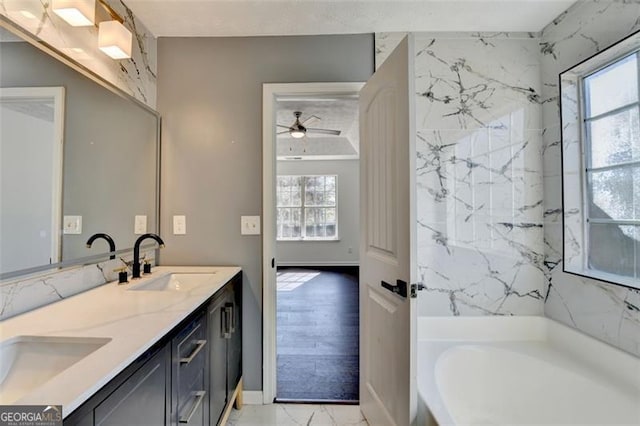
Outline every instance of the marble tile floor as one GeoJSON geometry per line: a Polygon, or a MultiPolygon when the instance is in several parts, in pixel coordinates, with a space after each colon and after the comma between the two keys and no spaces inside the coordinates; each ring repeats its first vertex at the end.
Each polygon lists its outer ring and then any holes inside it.
{"type": "Polygon", "coordinates": [[[325,426],[369,426],[357,405],[330,405],[308,404],[273,404],[269,405],[244,405],[241,410],[232,410],[227,426],[288,426],[299,425],[306,426],[310,425],[325,426]]]}

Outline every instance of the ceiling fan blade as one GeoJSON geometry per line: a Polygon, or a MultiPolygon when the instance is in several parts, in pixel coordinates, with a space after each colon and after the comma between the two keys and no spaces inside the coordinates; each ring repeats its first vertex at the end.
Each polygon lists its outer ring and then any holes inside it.
{"type": "Polygon", "coordinates": [[[322,134],[335,135],[337,136],[341,134],[340,130],[323,129],[313,128],[307,128],[307,132],[312,133],[318,133],[322,134]]]}
{"type": "Polygon", "coordinates": [[[318,116],[312,115],[308,117],[303,121],[302,120],[301,124],[306,126],[309,123],[313,123],[322,119],[318,116]]]}
{"type": "Polygon", "coordinates": [[[287,130],[285,131],[277,132],[276,135],[288,134],[290,132],[287,130]]]}
{"type": "Polygon", "coordinates": [[[277,128],[278,127],[289,129],[290,127],[291,126],[279,125],[281,124],[276,124],[277,128]]]}

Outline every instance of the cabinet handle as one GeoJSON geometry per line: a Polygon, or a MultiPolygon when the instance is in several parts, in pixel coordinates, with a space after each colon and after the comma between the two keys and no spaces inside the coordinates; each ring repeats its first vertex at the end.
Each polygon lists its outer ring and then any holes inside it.
{"type": "Polygon", "coordinates": [[[229,321],[228,324],[228,332],[231,333],[235,332],[235,323],[234,308],[234,304],[232,303],[228,303],[225,305],[228,312],[229,321]]]}
{"type": "Polygon", "coordinates": [[[202,403],[206,395],[206,391],[200,391],[194,392],[195,400],[190,411],[188,415],[180,417],[179,423],[184,424],[189,423],[191,419],[199,407],[202,403]]]}
{"type": "Polygon", "coordinates": [[[226,306],[221,308],[221,337],[224,339],[229,339],[230,335],[229,330],[229,321],[228,310],[226,306]]]}
{"type": "Polygon", "coordinates": [[[180,361],[181,364],[188,364],[193,360],[206,344],[208,342],[205,340],[197,340],[194,342],[198,345],[196,347],[188,357],[181,358],[180,361]]]}

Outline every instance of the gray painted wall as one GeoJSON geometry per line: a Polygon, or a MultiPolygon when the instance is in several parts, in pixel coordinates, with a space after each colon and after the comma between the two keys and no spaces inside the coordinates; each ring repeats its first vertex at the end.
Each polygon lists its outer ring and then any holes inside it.
{"type": "Polygon", "coordinates": [[[359,247],[359,160],[335,160],[331,161],[277,161],[277,175],[337,175],[338,225],[338,241],[282,241],[277,243],[276,249],[278,265],[309,265],[357,265],[359,261],[358,251],[359,247]]]}
{"type": "Polygon", "coordinates": [[[261,236],[240,236],[240,215],[262,215],[262,83],[322,82],[351,82],[366,81],[374,71],[374,40],[372,35],[229,38],[160,38],[158,42],[158,109],[163,116],[161,210],[161,230],[167,246],[161,253],[161,263],[179,265],[240,265],[244,272],[243,370],[245,390],[258,390],[262,389],[262,303],[261,236]],[[187,235],[174,237],[171,233],[172,215],[186,214],[187,235]]]}

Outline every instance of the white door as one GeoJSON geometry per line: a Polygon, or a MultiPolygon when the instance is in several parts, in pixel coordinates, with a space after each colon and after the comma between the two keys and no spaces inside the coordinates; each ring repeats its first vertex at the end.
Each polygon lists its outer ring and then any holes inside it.
{"type": "Polygon", "coordinates": [[[360,291],[360,400],[361,410],[371,425],[391,425],[406,426],[415,422],[417,394],[415,383],[415,330],[416,320],[415,300],[410,297],[410,284],[417,276],[415,261],[415,148],[413,94],[413,44],[411,38],[406,37],[360,91],[360,144],[361,148],[360,179],[361,184],[360,291]],[[406,295],[400,295],[402,283],[406,284],[406,295]]]}

